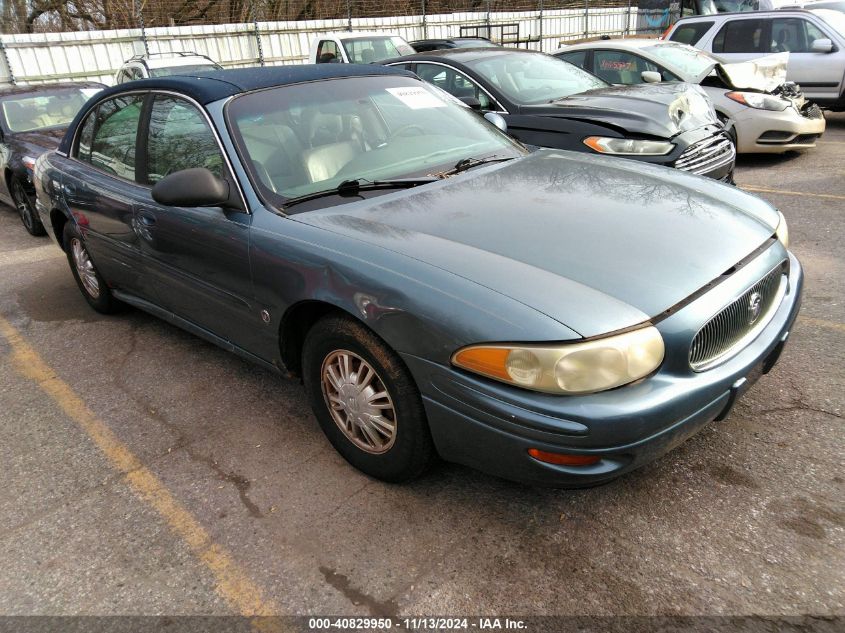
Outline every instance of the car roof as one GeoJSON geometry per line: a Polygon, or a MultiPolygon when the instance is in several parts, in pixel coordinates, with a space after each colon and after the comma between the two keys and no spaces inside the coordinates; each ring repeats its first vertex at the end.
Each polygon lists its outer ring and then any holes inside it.
{"type": "Polygon", "coordinates": [[[602,48],[639,49],[655,45],[676,45],[679,43],[655,38],[650,39],[638,38],[610,38],[580,43],[562,47],[554,53],[562,53],[572,50],[602,48]]]}
{"type": "MultiPolygon", "coordinates": [[[[149,90],[165,90],[180,93],[203,105],[239,94],[273,87],[340,78],[374,76],[403,76],[415,78],[413,73],[399,69],[370,64],[305,64],[299,65],[248,68],[195,72],[188,74],[131,81],[107,88],[96,96],[97,101],[125,93],[149,90]]],[[[73,131],[89,108],[83,107],[68,129],[73,131]]],[[[69,149],[69,133],[59,146],[59,151],[67,153],[69,149]]]]}
{"type": "Polygon", "coordinates": [[[403,56],[379,62],[385,64],[401,62],[427,61],[435,61],[446,58],[461,63],[466,63],[487,57],[494,57],[507,54],[514,55],[545,55],[537,51],[499,47],[479,47],[477,48],[459,48],[443,49],[403,56]]]}
{"type": "Polygon", "coordinates": [[[702,15],[685,16],[676,21],[675,25],[685,22],[710,21],[722,21],[729,18],[757,18],[780,17],[786,14],[794,13],[802,15],[812,14],[814,12],[801,8],[788,8],[763,11],[730,12],[702,15]]]}
{"type": "Polygon", "coordinates": [[[202,65],[213,65],[217,66],[218,64],[208,57],[200,54],[190,54],[188,55],[176,55],[172,56],[166,55],[143,58],[143,62],[150,68],[175,67],[201,64],[202,65]]]}
{"type": "Polygon", "coordinates": [[[54,83],[18,85],[7,84],[0,86],[0,97],[16,94],[36,93],[53,89],[76,88],[105,88],[105,84],[97,82],[58,82],[54,83]]]}
{"type": "Polygon", "coordinates": [[[331,39],[336,39],[343,40],[361,38],[381,38],[402,37],[395,33],[389,33],[372,31],[346,31],[342,32],[332,32],[323,34],[315,38],[320,40],[331,39]]]}

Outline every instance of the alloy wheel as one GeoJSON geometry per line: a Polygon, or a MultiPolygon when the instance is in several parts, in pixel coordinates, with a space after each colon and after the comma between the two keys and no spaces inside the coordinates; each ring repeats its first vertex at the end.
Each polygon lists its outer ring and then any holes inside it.
{"type": "Polygon", "coordinates": [[[74,237],[71,241],[71,250],[75,268],[81,282],[85,290],[93,299],[97,299],[100,294],[99,283],[94,266],[82,242],[79,238],[74,237]]]}

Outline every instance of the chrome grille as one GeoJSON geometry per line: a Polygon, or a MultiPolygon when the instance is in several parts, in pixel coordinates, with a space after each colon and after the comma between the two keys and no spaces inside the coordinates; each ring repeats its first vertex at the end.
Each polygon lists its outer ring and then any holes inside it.
{"type": "Polygon", "coordinates": [[[786,262],[782,262],[745,292],[708,321],[698,332],[692,342],[689,357],[691,367],[695,370],[705,370],[719,359],[724,359],[732,352],[736,352],[743,348],[746,337],[751,337],[768,322],[785,288],[786,281],[785,272],[786,262]]]}
{"type": "Polygon", "coordinates": [[[685,150],[675,163],[676,168],[696,174],[704,174],[712,170],[733,162],[735,158],[735,149],[733,144],[725,134],[718,134],[692,145],[685,150]]]}

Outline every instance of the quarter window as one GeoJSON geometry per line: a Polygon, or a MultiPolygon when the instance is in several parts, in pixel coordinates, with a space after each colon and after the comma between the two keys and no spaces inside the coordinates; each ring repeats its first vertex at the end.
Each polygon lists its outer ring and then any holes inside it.
{"type": "Polygon", "coordinates": [[[325,40],[320,42],[317,53],[317,63],[336,63],[342,61],[337,45],[334,41],[329,40],[325,40]]]}
{"type": "Polygon", "coordinates": [[[224,160],[215,137],[204,116],[191,104],[181,99],[167,96],[156,96],[151,109],[148,142],[147,182],[152,185],[171,173],[190,168],[203,167],[208,169],[218,177],[222,177],[224,160]]]}
{"type": "Polygon", "coordinates": [[[574,65],[586,70],[586,51],[578,51],[557,55],[561,59],[574,65]]]}
{"type": "Polygon", "coordinates": [[[77,151],[77,158],[113,175],[130,180],[135,180],[135,156],[138,126],[144,97],[140,95],[128,95],[107,100],[97,106],[88,117],[80,133],[77,151]]]}
{"type": "Polygon", "coordinates": [[[711,21],[696,22],[679,26],[669,37],[669,40],[694,46],[715,23],[711,21]]]}
{"type": "Polygon", "coordinates": [[[765,23],[764,19],[742,19],[727,22],[718,33],[714,39],[712,48],[714,53],[764,53],[769,52],[769,44],[763,36],[765,23]]]}
{"type": "Polygon", "coordinates": [[[461,73],[451,68],[432,64],[418,63],[415,68],[418,76],[425,81],[434,85],[451,94],[459,99],[474,98],[478,100],[482,110],[493,110],[497,109],[494,101],[477,85],[470,79],[461,73]]]}

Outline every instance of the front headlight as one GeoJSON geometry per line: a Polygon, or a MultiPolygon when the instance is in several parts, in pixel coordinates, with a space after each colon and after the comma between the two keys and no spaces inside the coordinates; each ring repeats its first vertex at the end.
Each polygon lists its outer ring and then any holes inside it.
{"type": "Polygon", "coordinates": [[[453,355],[452,363],[458,367],[507,383],[533,390],[557,394],[584,394],[607,390],[635,381],[648,375],[660,366],[664,356],[664,345],[661,335],[655,327],[648,326],[620,334],[594,340],[553,345],[533,344],[516,345],[504,344],[476,345],[463,348],[453,355]]]}
{"type": "Polygon", "coordinates": [[[595,151],[600,153],[620,155],[664,155],[668,153],[675,147],[673,143],[664,141],[658,141],[591,136],[584,139],[583,143],[595,151]]]}
{"type": "Polygon", "coordinates": [[[727,97],[737,102],[752,108],[773,111],[782,111],[791,105],[791,102],[781,98],[770,95],[752,92],[745,92],[736,91],[726,93],[727,97]]]}
{"type": "Polygon", "coordinates": [[[788,226],[785,217],[782,212],[778,211],[778,215],[779,219],[778,225],[776,229],[776,235],[778,239],[783,245],[787,249],[789,245],[789,241],[788,226]]]}

